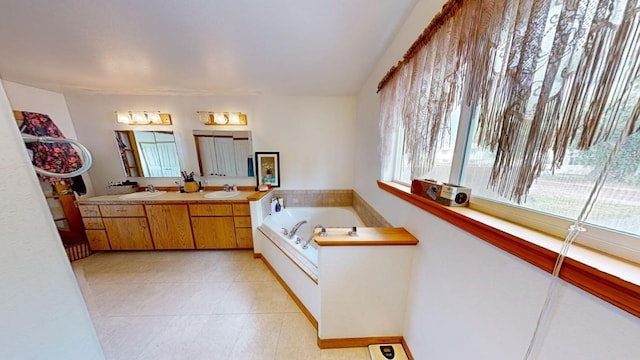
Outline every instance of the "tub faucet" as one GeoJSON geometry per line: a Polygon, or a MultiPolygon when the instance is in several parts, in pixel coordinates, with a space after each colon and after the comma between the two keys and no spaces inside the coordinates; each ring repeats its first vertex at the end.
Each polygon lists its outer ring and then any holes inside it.
{"type": "Polygon", "coordinates": [[[313,239],[315,234],[315,230],[317,229],[321,229],[321,231],[319,235],[320,237],[324,237],[328,236],[328,234],[325,227],[322,225],[319,224],[314,227],[308,240],[303,244],[302,249],[307,249],[309,245],[309,244],[313,239]]]}
{"type": "Polygon", "coordinates": [[[289,233],[288,232],[289,239],[293,239],[296,235],[296,233],[300,227],[301,226],[308,222],[305,220],[303,220],[295,224],[289,233]]]}

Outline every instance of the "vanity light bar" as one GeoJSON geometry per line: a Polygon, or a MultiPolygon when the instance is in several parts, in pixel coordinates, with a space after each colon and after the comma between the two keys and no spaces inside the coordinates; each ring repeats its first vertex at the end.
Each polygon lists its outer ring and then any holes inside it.
{"type": "Polygon", "coordinates": [[[239,112],[217,112],[197,111],[199,121],[205,125],[247,125],[247,115],[239,112]]]}
{"type": "Polygon", "coordinates": [[[116,111],[116,116],[118,124],[119,123],[130,125],[172,125],[171,115],[166,113],[160,113],[160,111],[116,111]]]}

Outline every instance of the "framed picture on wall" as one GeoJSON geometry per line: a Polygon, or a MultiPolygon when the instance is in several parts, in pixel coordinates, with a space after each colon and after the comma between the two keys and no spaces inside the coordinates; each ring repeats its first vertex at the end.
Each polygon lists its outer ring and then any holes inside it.
{"type": "Polygon", "coordinates": [[[280,187],[279,155],[279,152],[255,152],[256,170],[256,175],[257,187],[261,184],[266,184],[272,187],[280,187]]]}

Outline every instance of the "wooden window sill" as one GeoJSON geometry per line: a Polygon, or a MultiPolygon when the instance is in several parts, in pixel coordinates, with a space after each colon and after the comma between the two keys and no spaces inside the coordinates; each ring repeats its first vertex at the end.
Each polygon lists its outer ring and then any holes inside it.
{"type": "MultiPolygon", "coordinates": [[[[511,254],[547,272],[551,273],[562,244],[562,240],[500,219],[468,208],[447,207],[411,193],[408,187],[389,182],[378,181],[379,188],[408,202],[511,254]]],[[[640,318],[640,265],[601,253],[575,244],[570,250],[560,271],[560,278],[573,285],[640,318]]]]}

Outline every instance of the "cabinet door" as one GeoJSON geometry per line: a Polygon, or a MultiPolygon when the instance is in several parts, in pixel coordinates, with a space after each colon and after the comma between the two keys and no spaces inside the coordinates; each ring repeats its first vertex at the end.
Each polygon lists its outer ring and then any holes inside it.
{"type": "Polygon", "coordinates": [[[111,245],[111,250],[146,250],[153,249],[153,245],[146,218],[103,218],[103,222],[111,245]]]}
{"type": "Polygon", "coordinates": [[[94,230],[96,229],[91,230],[87,229],[89,230],[85,230],[86,236],[88,240],[90,248],[95,251],[107,250],[111,250],[105,230],[94,230]]]}
{"type": "Polygon", "coordinates": [[[191,218],[196,247],[197,249],[215,249],[236,248],[236,241],[233,217],[193,217],[191,218]]]}
{"type": "Polygon", "coordinates": [[[188,209],[187,205],[146,205],[145,207],[151,233],[155,249],[193,249],[194,245],[188,209]]]}

